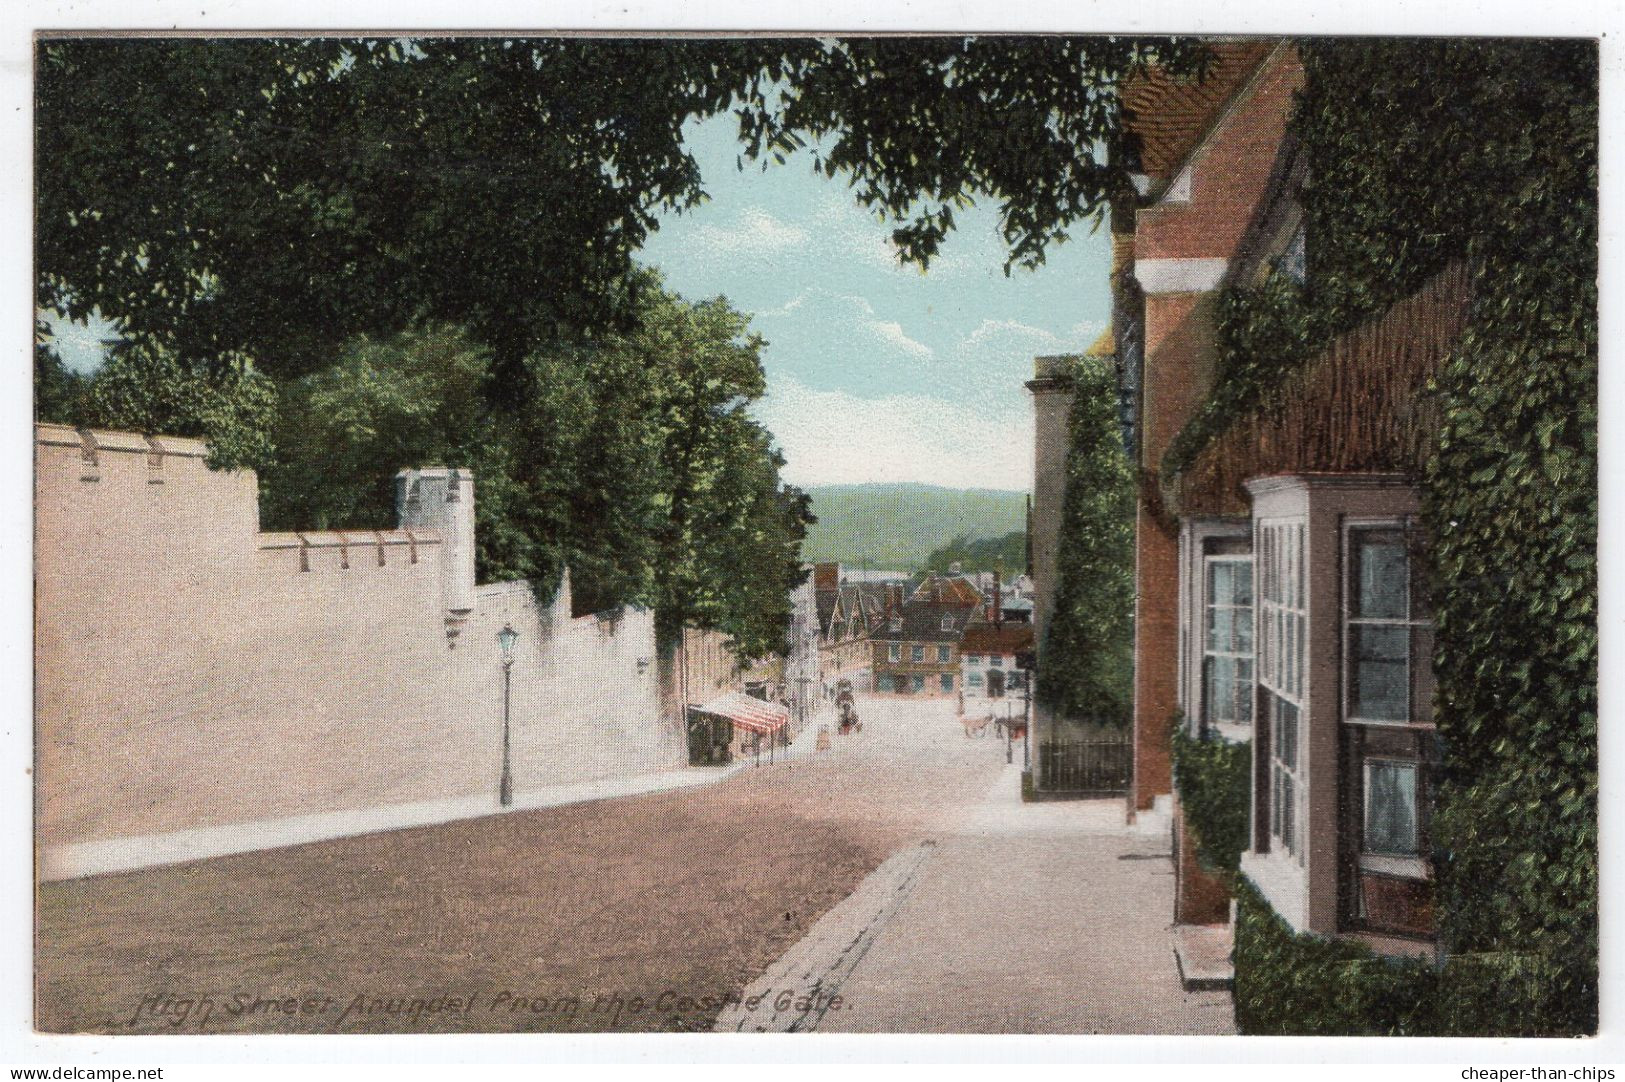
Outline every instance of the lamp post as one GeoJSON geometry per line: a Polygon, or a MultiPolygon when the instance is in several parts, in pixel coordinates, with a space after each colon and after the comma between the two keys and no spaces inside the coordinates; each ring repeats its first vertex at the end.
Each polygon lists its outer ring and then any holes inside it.
{"type": "Polygon", "coordinates": [[[498,632],[497,639],[501,650],[504,686],[501,775],[499,785],[499,802],[502,807],[512,806],[512,783],[510,753],[511,670],[513,663],[513,650],[519,635],[509,624],[505,624],[502,630],[498,632]]]}
{"type": "Polygon", "coordinates": [[[1037,668],[1037,654],[1035,649],[1020,652],[1017,659],[1017,664],[1024,674],[1023,684],[1024,698],[1024,771],[1030,772],[1032,768],[1030,754],[1033,722],[1032,715],[1032,690],[1037,668]]]}

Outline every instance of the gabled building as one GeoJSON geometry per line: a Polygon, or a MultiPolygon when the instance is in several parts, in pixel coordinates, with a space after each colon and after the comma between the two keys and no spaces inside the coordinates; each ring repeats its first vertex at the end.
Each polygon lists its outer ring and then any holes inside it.
{"type": "Polygon", "coordinates": [[[827,694],[842,678],[867,683],[870,658],[869,634],[885,605],[888,587],[885,583],[844,582],[840,563],[827,562],[814,565],[812,579],[818,626],[818,654],[817,675],[823,693],[827,694]]]}
{"type": "Polygon", "coordinates": [[[884,611],[871,634],[873,679],[875,692],[922,696],[956,695],[960,690],[960,641],[968,628],[987,622],[980,597],[968,587],[962,590],[950,585],[953,581],[932,577],[906,601],[896,600],[884,611]]]}

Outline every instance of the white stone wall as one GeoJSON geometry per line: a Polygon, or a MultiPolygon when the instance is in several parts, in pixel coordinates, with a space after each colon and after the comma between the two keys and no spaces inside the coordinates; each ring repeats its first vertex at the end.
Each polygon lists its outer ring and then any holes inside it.
{"type": "Polygon", "coordinates": [[[372,823],[423,822],[443,807],[495,797],[501,752],[502,674],[495,634],[508,621],[521,633],[513,674],[513,771],[518,792],[677,767],[686,759],[680,732],[660,717],[652,614],[629,610],[613,623],[571,618],[568,581],[544,610],[523,582],[475,588],[472,579],[472,477],[462,474],[452,503],[446,470],[418,493],[442,500],[443,529],[415,528],[408,514],[401,530],[271,534],[259,532],[254,474],[208,471],[205,447],[194,441],[101,432],[86,441],[71,429],[41,425],[36,434],[36,821],[42,873],[48,879],[141,864],[145,852],[202,856],[319,837],[362,819],[372,823]]]}

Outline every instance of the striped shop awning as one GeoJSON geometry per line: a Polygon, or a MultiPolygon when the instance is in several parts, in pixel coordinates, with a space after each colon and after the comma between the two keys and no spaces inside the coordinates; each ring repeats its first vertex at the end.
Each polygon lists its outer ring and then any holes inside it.
{"type": "Polygon", "coordinates": [[[776,731],[788,723],[790,715],[786,707],[737,692],[731,692],[702,705],[690,708],[698,711],[728,718],[737,726],[752,732],[767,734],[776,731]]]}

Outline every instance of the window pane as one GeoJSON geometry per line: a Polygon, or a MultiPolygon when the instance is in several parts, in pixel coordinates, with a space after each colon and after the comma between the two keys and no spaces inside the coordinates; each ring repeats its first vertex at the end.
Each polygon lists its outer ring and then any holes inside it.
{"type": "Polygon", "coordinates": [[[1233,592],[1232,581],[1232,564],[1225,561],[1210,561],[1208,565],[1208,584],[1207,595],[1209,604],[1227,604],[1233,592]]]}
{"type": "Polygon", "coordinates": [[[945,645],[938,646],[938,661],[943,662],[949,661],[950,656],[950,648],[945,645]]]}
{"type": "Polygon", "coordinates": [[[1206,699],[1210,721],[1230,723],[1251,723],[1252,663],[1249,659],[1210,657],[1208,661],[1206,699]]]}
{"type": "Polygon", "coordinates": [[[1207,661],[1205,699],[1209,721],[1226,722],[1234,720],[1229,713],[1234,693],[1233,689],[1234,673],[1232,666],[1232,659],[1223,657],[1209,657],[1207,661]]]}
{"type": "Polygon", "coordinates": [[[1350,650],[1353,660],[1350,677],[1350,706],[1352,715],[1359,718],[1400,721],[1408,720],[1409,628],[1357,625],[1350,628],[1350,650]]]}
{"type": "Polygon", "coordinates": [[[1307,616],[1299,615],[1294,618],[1296,625],[1296,632],[1294,662],[1294,693],[1301,696],[1303,692],[1303,675],[1305,668],[1306,641],[1307,635],[1307,616]]]}
{"type": "Polygon", "coordinates": [[[1296,769],[1298,756],[1298,709],[1284,700],[1272,697],[1275,719],[1275,757],[1289,770],[1296,769]]]}
{"type": "Polygon", "coordinates": [[[1232,631],[1233,635],[1234,652],[1251,654],[1253,648],[1253,637],[1252,612],[1250,608],[1238,608],[1234,610],[1232,631]]]}
{"type": "Polygon", "coordinates": [[[1231,565],[1233,569],[1232,588],[1229,600],[1231,604],[1246,607],[1250,607],[1252,603],[1252,565],[1250,561],[1237,561],[1231,565]]]}
{"type": "Polygon", "coordinates": [[[1355,617],[1406,619],[1409,584],[1408,563],[1403,533],[1396,530],[1361,530],[1353,535],[1354,546],[1353,560],[1355,580],[1355,617]]]}
{"type": "Polygon", "coordinates": [[[1366,764],[1368,789],[1366,809],[1365,842],[1367,850],[1376,853],[1415,855],[1417,851],[1416,808],[1416,767],[1410,764],[1372,761],[1366,764]]]}
{"type": "Polygon", "coordinates": [[[1237,674],[1235,688],[1236,703],[1235,712],[1235,720],[1240,723],[1251,724],[1253,720],[1254,684],[1253,673],[1253,660],[1240,658],[1237,662],[1237,674]]]}
{"type": "Polygon", "coordinates": [[[1233,610],[1225,608],[1217,608],[1209,607],[1208,612],[1207,650],[1228,652],[1231,647],[1231,627],[1233,610]]]}
{"type": "Polygon", "coordinates": [[[942,690],[947,691],[953,690],[953,676],[949,673],[942,673],[940,679],[942,690]]]}

